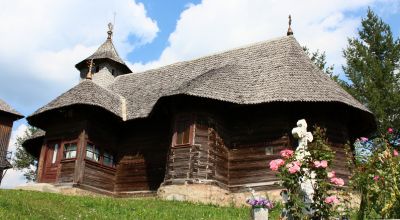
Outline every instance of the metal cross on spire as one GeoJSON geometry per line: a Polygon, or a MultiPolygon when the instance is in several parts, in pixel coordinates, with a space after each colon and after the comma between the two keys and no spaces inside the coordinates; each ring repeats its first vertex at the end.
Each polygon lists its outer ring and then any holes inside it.
{"type": "Polygon", "coordinates": [[[293,35],[293,32],[291,28],[292,18],[291,20],[291,15],[289,15],[288,19],[289,17],[289,25],[287,33],[287,36],[292,35],[293,35]]]}

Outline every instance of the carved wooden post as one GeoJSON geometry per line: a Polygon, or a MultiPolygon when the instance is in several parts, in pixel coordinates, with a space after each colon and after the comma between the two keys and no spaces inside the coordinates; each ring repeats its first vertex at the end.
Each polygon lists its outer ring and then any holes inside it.
{"type": "Polygon", "coordinates": [[[46,151],[47,146],[47,142],[45,140],[41,148],[40,157],[38,163],[37,181],[38,183],[42,182],[43,171],[44,167],[44,162],[46,151]]]}
{"type": "Polygon", "coordinates": [[[85,167],[85,163],[84,158],[85,160],[86,146],[86,131],[84,130],[80,133],[77,145],[77,154],[75,163],[74,178],[74,184],[78,184],[82,183],[83,179],[84,171],[85,167]]]}

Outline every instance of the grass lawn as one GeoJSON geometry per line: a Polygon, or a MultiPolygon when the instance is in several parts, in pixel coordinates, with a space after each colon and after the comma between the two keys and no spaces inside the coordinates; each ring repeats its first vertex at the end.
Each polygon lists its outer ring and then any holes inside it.
{"type": "MultiPolygon", "coordinates": [[[[249,219],[250,208],[246,207],[241,208],[223,207],[174,201],[166,201],[155,199],[136,199],[132,198],[128,199],[120,199],[104,197],[68,196],[56,194],[39,192],[15,190],[0,190],[0,219],[100,219],[149,219],[153,220],[160,219],[187,219],[191,220],[198,219],[222,219],[226,220],[235,219],[249,219]]],[[[278,219],[280,208],[276,208],[270,215],[270,219],[278,219]]]]}

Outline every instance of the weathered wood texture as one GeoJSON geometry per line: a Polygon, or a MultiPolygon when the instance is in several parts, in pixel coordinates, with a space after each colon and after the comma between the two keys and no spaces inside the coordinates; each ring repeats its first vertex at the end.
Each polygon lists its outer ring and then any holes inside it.
{"type": "Polygon", "coordinates": [[[75,160],[65,160],[67,161],[62,161],[60,165],[60,173],[58,178],[58,182],[61,183],[71,183],[73,182],[75,167],[75,160]]]}
{"type": "Polygon", "coordinates": [[[270,184],[277,180],[276,173],[270,171],[268,165],[271,160],[279,157],[280,150],[287,148],[295,149],[297,142],[290,133],[298,119],[306,119],[311,131],[314,124],[327,128],[328,139],[337,155],[333,166],[340,177],[345,177],[349,174],[344,164],[344,151],[343,146],[347,140],[353,140],[356,134],[352,125],[352,118],[344,106],[332,104],[298,103],[285,104],[281,103],[258,105],[239,106],[227,103],[217,104],[211,101],[179,101],[172,102],[168,105],[157,105],[150,117],[122,123],[110,118],[91,115],[87,112],[83,114],[64,112],[65,119],[59,122],[49,118],[48,128],[45,141],[77,139],[81,135],[82,164],[77,166],[76,162],[62,162],[58,170],[57,178],[59,182],[73,182],[116,193],[128,193],[134,191],[156,190],[162,184],[175,184],[207,182],[218,185],[232,191],[245,191],[249,187],[256,189],[272,189],[278,186],[270,184]],[[177,115],[193,114],[191,144],[175,146],[172,140],[174,133],[174,121],[177,115]],[[84,162],[84,149],[88,140],[103,151],[110,152],[115,155],[116,163],[115,169],[92,162],[84,162]]]}
{"type": "Polygon", "coordinates": [[[115,186],[115,191],[118,192],[140,191],[147,190],[156,190],[160,185],[164,179],[167,153],[168,148],[171,142],[171,132],[169,126],[170,121],[164,121],[160,120],[139,122],[133,125],[128,125],[122,129],[120,140],[118,143],[118,149],[115,186]]]}
{"type": "MultiPolygon", "coordinates": [[[[0,168],[5,168],[4,166],[9,163],[6,162],[6,155],[10,138],[13,122],[12,118],[6,116],[0,115],[0,168]]],[[[2,173],[2,172],[0,173],[1,175],[2,173]]]]}
{"type": "Polygon", "coordinates": [[[85,160],[84,170],[83,175],[83,179],[82,183],[90,186],[102,189],[109,191],[114,191],[114,186],[115,170],[116,169],[107,167],[100,165],[96,162],[91,161],[89,160],[85,160]]]}
{"type": "Polygon", "coordinates": [[[291,135],[292,128],[296,126],[297,120],[305,118],[309,125],[309,130],[312,131],[314,124],[327,128],[327,137],[333,149],[336,153],[336,157],[333,163],[333,169],[342,177],[347,177],[349,173],[344,162],[344,143],[351,138],[348,123],[348,117],[336,114],[335,111],[341,112],[340,108],[334,110],[330,108],[308,108],[301,105],[295,111],[291,108],[280,108],[276,105],[235,108],[227,110],[225,115],[215,111],[211,113],[204,110],[193,113],[196,117],[195,124],[194,145],[174,147],[173,143],[169,153],[166,176],[164,184],[180,184],[186,182],[205,182],[210,181],[224,187],[228,186],[231,191],[245,191],[249,187],[260,189],[272,189],[278,187],[272,183],[277,181],[276,173],[271,171],[268,165],[271,160],[279,158],[279,152],[286,148],[293,149],[297,146],[297,142],[291,135]]]}

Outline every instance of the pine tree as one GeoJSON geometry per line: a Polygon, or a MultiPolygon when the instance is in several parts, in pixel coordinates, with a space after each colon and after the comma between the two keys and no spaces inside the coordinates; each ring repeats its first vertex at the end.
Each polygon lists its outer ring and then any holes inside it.
{"type": "Polygon", "coordinates": [[[344,52],[344,56],[346,59],[346,66],[342,67],[350,82],[344,84],[345,89],[374,113],[376,117],[379,131],[383,132],[389,127],[400,127],[400,76],[399,72],[400,50],[400,43],[399,39],[394,40],[389,24],[384,23],[371,9],[368,9],[367,17],[361,20],[361,28],[358,32],[359,37],[348,39],[348,45],[344,52]]]}
{"type": "Polygon", "coordinates": [[[334,67],[333,65],[327,66],[326,55],[326,53],[325,52],[321,52],[318,50],[314,52],[310,52],[309,48],[306,47],[306,46],[302,46],[304,51],[310,58],[318,68],[324,72],[332,79],[337,82],[339,82],[339,80],[338,76],[333,74],[334,67]]]}

